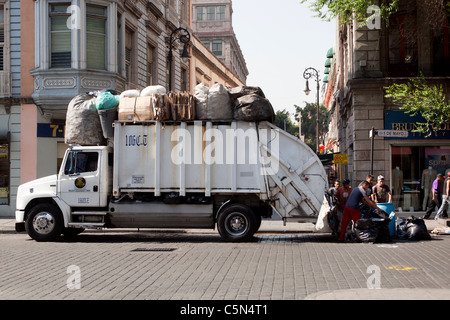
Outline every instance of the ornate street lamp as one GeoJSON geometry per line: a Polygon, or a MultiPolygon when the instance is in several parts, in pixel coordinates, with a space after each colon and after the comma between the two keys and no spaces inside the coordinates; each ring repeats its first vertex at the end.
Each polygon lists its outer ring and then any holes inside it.
{"type": "Polygon", "coordinates": [[[315,78],[317,85],[317,96],[316,117],[316,153],[319,154],[319,97],[320,83],[319,74],[317,70],[311,67],[305,70],[303,76],[305,80],[306,78],[306,88],[304,91],[306,95],[308,95],[312,92],[309,88],[309,84],[308,80],[313,77],[315,78]]]}
{"type": "Polygon", "coordinates": [[[186,62],[190,59],[190,56],[188,50],[188,45],[190,41],[191,36],[188,30],[185,28],[180,27],[174,30],[173,31],[170,36],[169,41],[169,52],[168,56],[169,64],[169,91],[173,90],[172,89],[172,69],[173,55],[172,51],[174,48],[174,43],[177,39],[178,40],[184,45],[183,50],[181,54],[181,58],[186,62]]]}

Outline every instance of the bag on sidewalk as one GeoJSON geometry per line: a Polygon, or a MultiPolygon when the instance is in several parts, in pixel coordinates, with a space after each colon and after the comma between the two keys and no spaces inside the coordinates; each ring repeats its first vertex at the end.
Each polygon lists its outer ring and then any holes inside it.
{"type": "Polygon", "coordinates": [[[401,240],[431,240],[431,236],[428,232],[426,225],[423,219],[412,216],[411,218],[399,218],[399,222],[397,225],[397,238],[401,240]]]}

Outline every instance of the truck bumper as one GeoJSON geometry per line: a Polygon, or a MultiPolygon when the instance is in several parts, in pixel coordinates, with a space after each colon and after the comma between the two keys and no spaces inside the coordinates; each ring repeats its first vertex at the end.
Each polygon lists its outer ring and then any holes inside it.
{"type": "Polygon", "coordinates": [[[21,232],[25,231],[24,211],[22,210],[16,210],[15,213],[16,222],[15,227],[16,232],[21,232]]]}

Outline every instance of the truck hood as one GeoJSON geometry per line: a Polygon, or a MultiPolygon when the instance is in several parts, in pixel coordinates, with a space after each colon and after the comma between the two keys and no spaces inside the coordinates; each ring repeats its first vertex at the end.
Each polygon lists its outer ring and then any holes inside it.
{"type": "Polygon", "coordinates": [[[56,190],[57,174],[37,179],[23,184],[19,186],[17,194],[16,210],[23,210],[31,198],[52,197],[56,196],[56,190]]]}

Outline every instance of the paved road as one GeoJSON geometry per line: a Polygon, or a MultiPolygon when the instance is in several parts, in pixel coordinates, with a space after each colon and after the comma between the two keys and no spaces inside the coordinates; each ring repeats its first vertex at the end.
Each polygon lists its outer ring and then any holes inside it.
{"type": "MultiPolygon", "coordinates": [[[[450,257],[450,235],[433,235],[431,241],[397,241],[387,244],[335,243],[329,234],[313,234],[311,225],[288,224],[285,229],[280,222],[264,221],[260,230],[251,243],[224,243],[215,230],[140,230],[123,230],[87,231],[72,240],[63,238],[55,243],[39,243],[32,240],[24,233],[17,234],[11,226],[11,221],[0,220],[0,299],[4,299],[113,300],[234,300],[365,299],[450,299],[450,278],[448,269],[450,257]],[[381,289],[367,289],[373,287],[381,289]]],[[[428,229],[434,228],[434,221],[427,220],[428,229]]]]}

